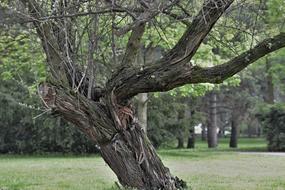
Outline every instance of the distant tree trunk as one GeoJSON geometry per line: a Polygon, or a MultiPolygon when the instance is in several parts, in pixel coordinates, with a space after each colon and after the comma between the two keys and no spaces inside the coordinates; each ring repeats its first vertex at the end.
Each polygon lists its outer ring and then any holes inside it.
{"type": "Polygon", "coordinates": [[[224,128],[220,128],[219,132],[218,133],[218,137],[220,138],[224,137],[224,128]]]}
{"type": "Polygon", "coordinates": [[[232,118],[231,125],[231,134],[229,147],[232,148],[237,148],[238,146],[238,127],[237,118],[232,118]]]}
{"type": "Polygon", "coordinates": [[[258,124],[257,131],[257,137],[261,137],[263,133],[262,127],[259,125],[258,124]]]}
{"type": "Polygon", "coordinates": [[[178,142],[177,147],[178,148],[184,148],[184,139],[182,130],[179,130],[177,137],[178,142]]]}
{"type": "Polygon", "coordinates": [[[272,75],[270,71],[272,63],[271,65],[270,61],[268,57],[266,57],[266,81],[267,85],[265,98],[265,102],[269,104],[274,104],[274,87],[272,75]]]}
{"type": "Polygon", "coordinates": [[[248,138],[250,138],[252,137],[252,130],[250,126],[251,125],[248,125],[247,130],[248,136],[247,134],[248,138]]]}
{"type": "Polygon", "coordinates": [[[218,142],[217,133],[217,129],[216,112],[216,105],[217,97],[215,92],[212,92],[210,95],[209,114],[207,122],[207,134],[208,146],[209,148],[213,148],[217,147],[218,142]]]}
{"type": "MultiPolygon", "coordinates": [[[[157,47],[152,48],[152,47],[147,48],[149,49],[144,49],[142,45],[138,50],[137,56],[136,59],[136,65],[139,65],[140,67],[144,67],[144,65],[149,64],[155,61],[159,60],[162,55],[161,48],[157,47]]],[[[148,93],[141,93],[137,95],[138,101],[137,113],[140,124],[145,133],[147,134],[147,109],[148,93]]]]}
{"type": "Polygon", "coordinates": [[[206,141],[207,139],[207,135],[206,128],[205,124],[202,124],[201,129],[202,127],[201,135],[201,139],[202,141],[206,141]]]}
{"type": "Polygon", "coordinates": [[[137,110],[138,119],[142,128],[147,135],[147,106],[148,94],[146,93],[142,93],[137,95],[138,99],[138,106],[137,108],[138,112],[137,110]]]}
{"type": "Polygon", "coordinates": [[[189,131],[189,135],[188,140],[187,148],[191,148],[189,149],[194,148],[195,148],[195,130],[194,129],[190,129],[189,131]]]}

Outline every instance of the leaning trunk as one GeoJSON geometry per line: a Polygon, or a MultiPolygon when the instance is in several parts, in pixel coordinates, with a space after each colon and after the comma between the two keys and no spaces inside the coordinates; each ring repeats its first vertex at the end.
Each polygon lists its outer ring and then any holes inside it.
{"type": "Polygon", "coordinates": [[[118,179],[123,186],[128,187],[134,187],[140,189],[165,189],[169,190],[182,188],[185,185],[184,182],[172,177],[168,168],[165,167],[160,159],[156,153],[155,150],[147,138],[147,137],[141,128],[137,124],[129,129],[117,134],[112,142],[106,143],[105,145],[101,145],[101,154],[106,163],[108,164],[118,177],[118,179]]]}
{"type": "Polygon", "coordinates": [[[186,186],[185,182],[171,175],[169,169],[165,167],[139,124],[137,119],[133,115],[131,107],[118,105],[113,99],[111,94],[111,98],[105,97],[99,102],[95,102],[88,99],[80,94],[71,91],[69,92],[64,89],[46,84],[42,84],[40,91],[41,96],[46,106],[56,114],[58,114],[68,121],[72,123],[77,127],[100,147],[100,151],[103,158],[117,176],[120,183],[125,187],[129,187],[139,189],[158,189],[173,190],[180,189],[186,186]]]}

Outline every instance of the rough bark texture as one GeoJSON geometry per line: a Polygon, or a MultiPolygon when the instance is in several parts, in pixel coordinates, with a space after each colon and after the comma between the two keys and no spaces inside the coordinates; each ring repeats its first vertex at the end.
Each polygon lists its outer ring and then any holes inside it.
{"type": "Polygon", "coordinates": [[[99,145],[102,157],[115,173],[118,177],[121,184],[127,187],[134,187],[140,189],[168,189],[166,190],[182,189],[186,187],[186,184],[181,180],[171,175],[168,168],[164,166],[147,137],[140,126],[137,119],[133,117],[126,112],[130,108],[121,108],[118,110],[110,110],[112,111],[116,111],[116,116],[120,118],[120,122],[125,120],[129,122],[121,122],[119,125],[114,122],[106,104],[93,102],[79,94],[69,93],[55,86],[52,86],[48,84],[42,84],[41,87],[40,93],[47,107],[53,110],[54,113],[59,114],[68,121],[73,123],[91,139],[99,145]]]}
{"type": "Polygon", "coordinates": [[[112,142],[101,146],[101,154],[103,158],[116,174],[121,184],[127,187],[135,187],[139,189],[171,189],[184,188],[182,187],[175,187],[176,179],[171,176],[169,169],[165,167],[155,152],[153,147],[147,138],[143,131],[138,125],[134,124],[130,129],[122,131],[116,135],[112,142]]]}

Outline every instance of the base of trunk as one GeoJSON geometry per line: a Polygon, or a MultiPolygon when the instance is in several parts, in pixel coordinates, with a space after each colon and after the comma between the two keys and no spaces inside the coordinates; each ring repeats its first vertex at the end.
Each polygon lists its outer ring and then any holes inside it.
{"type": "Polygon", "coordinates": [[[216,128],[212,129],[213,128],[208,128],[207,138],[208,144],[208,148],[216,148],[218,144],[218,140],[216,130],[216,128]]]}
{"type": "Polygon", "coordinates": [[[115,135],[111,142],[101,146],[101,154],[106,163],[107,163],[116,174],[120,183],[125,187],[129,187],[139,189],[156,190],[160,189],[169,190],[173,190],[182,189],[186,188],[186,183],[178,178],[171,175],[169,169],[165,167],[152,146],[147,137],[143,131],[139,126],[135,125],[134,126],[115,135]]]}
{"type": "Polygon", "coordinates": [[[187,146],[187,148],[191,149],[195,148],[195,136],[194,129],[190,129],[189,132],[190,133],[189,136],[187,146]]]}

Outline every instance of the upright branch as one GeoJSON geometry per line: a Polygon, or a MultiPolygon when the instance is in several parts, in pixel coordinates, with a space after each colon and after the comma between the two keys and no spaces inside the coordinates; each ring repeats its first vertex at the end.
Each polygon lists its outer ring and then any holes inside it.
{"type": "Polygon", "coordinates": [[[190,61],[204,39],[208,34],[214,25],[225,11],[233,2],[235,0],[206,0],[204,3],[202,8],[191,24],[187,28],[183,35],[178,42],[164,57],[161,61],[164,63],[171,64],[175,62],[190,61]]]}
{"type": "Polygon", "coordinates": [[[177,87],[192,83],[219,83],[237,73],[253,62],[269,53],[285,47],[285,34],[282,33],[272,38],[267,39],[260,43],[258,45],[225,63],[217,66],[204,68],[197,66],[193,66],[190,61],[203,40],[210,31],[213,26],[222,14],[233,1],[231,0],[224,1],[214,0],[205,2],[201,10],[187,29],[177,44],[160,60],[151,65],[144,67],[131,67],[120,70],[109,82],[108,87],[113,90],[115,95],[119,102],[125,99],[128,99],[139,93],[161,91],[167,91],[177,87]]]}
{"type": "Polygon", "coordinates": [[[133,29],[129,38],[125,52],[125,54],[122,61],[122,65],[132,65],[134,62],[139,49],[141,44],[141,39],[143,35],[145,28],[145,23],[141,22],[143,23],[141,23],[133,29]]]}
{"type": "Polygon", "coordinates": [[[35,19],[34,20],[33,22],[39,36],[42,42],[43,47],[47,57],[47,62],[48,62],[51,75],[54,81],[58,82],[63,84],[68,82],[65,70],[66,72],[65,64],[67,61],[65,57],[61,55],[60,48],[59,44],[58,44],[56,36],[53,33],[51,29],[52,28],[52,23],[48,21],[44,22],[40,22],[35,18],[39,18],[44,16],[44,12],[41,8],[39,4],[34,0],[21,0],[22,3],[27,6],[30,16],[35,19]]]}
{"type": "Polygon", "coordinates": [[[118,32],[119,35],[123,34],[129,31],[130,30],[132,31],[127,44],[125,54],[123,58],[122,63],[124,65],[132,65],[135,61],[136,56],[141,44],[141,39],[144,33],[146,23],[148,22],[160,13],[166,11],[175,5],[180,1],[176,0],[168,4],[164,2],[160,2],[153,1],[152,3],[143,1],[139,1],[140,4],[142,8],[142,11],[136,19],[135,17],[135,21],[129,25],[123,28],[119,31],[118,32]]]}
{"type": "Polygon", "coordinates": [[[231,4],[234,0],[206,0],[202,8],[191,24],[187,28],[184,34],[175,46],[160,60],[154,64],[151,65],[144,68],[130,67],[119,70],[108,83],[107,86],[110,90],[114,90],[116,97],[121,100],[130,98],[139,93],[157,91],[165,91],[178,86],[177,82],[188,76],[190,73],[185,73],[185,69],[189,71],[192,67],[190,61],[193,56],[196,52],[201,43],[210,31],[219,18],[231,4]]]}

